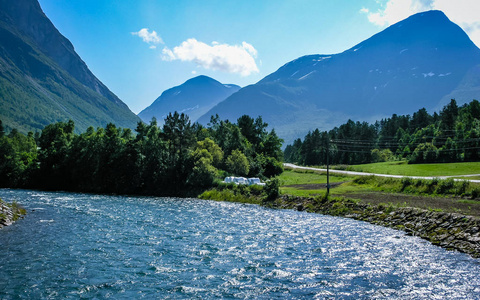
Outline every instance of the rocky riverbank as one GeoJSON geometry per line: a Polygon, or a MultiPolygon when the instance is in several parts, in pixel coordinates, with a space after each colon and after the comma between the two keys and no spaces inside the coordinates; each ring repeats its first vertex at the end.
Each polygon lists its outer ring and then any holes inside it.
{"type": "Polygon", "coordinates": [[[1,199],[0,200],[0,228],[10,225],[21,217],[26,214],[26,210],[14,202],[14,203],[10,204],[5,202],[1,199]]]}
{"type": "Polygon", "coordinates": [[[373,224],[390,227],[404,231],[411,235],[418,236],[429,241],[434,244],[450,250],[457,250],[469,254],[474,257],[480,257],[480,218],[454,213],[449,213],[406,207],[398,207],[391,205],[374,205],[362,204],[355,201],[341,198],[327,198],[323,197],[311,198],[305,198],[286,195],[283,195],[274,202],[268,204],[268,206],[319,213],[336,216],[341,216],[369,222],[373,224]]]}

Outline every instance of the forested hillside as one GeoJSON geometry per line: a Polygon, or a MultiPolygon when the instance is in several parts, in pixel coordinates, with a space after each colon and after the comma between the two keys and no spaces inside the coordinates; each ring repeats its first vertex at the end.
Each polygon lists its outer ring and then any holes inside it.
{"type": "Polygon", "coordinates": [[[305,136],[304,140],[298,139],[292,144],[287,146],[285,150],[285,161],[306,165],[321,165],[327,163],[327,148],[329,156],[329,162],[333,164],[357,164],[400,159],[406,159],[411,163],[478,161],[480,157],[480,103],[476,100],[458,107],[456,100],[452,100],[438,113],[429,114],[425,108],[420,109],[412,115],[399,115],[393,114],[391,118],[387,118],[372,124],[365,122],[355,122],[350,120],[346,123],[327,132],[316,129],[305,136]]]}
{"type": "Polygon", "coordinates": [[[261,118],[253,119],[246,115],[239,118],[237,123],[218,121],[218,117],[212,119],[208,127],[192,124],[187,115],[175,113],[168,115],[162,128],[158,127],[154,118],[149,125],[139,122],[135,134],[129,129],[119,128],[110,123],[104,128],[89,127],[82,135],[74,133],[75,125],[73,121],[56,123],[46,126],[41,133],[25,135],[14,129],[6,136],[0,121],[0,186],[103,193],[188,196],[212,186],[215,180],[229,174],[264,178],[274,176],[282,172],[281,160],[282,156],[281,148],[282,140],[278,138],[274,130],[266,132],[267,125],[261,118]]]}
{"type": "Polygon", "coordinates": [[[14,128],[24,133],[31,131],[39,131],[48,124],[71,119],[75,121],[77,132],[85,131],[89,126],[104,126],[111,122],[123,127],[133,128],[140,119],[90,71],[85,63],[76,52],[70,41],[61,34],[43,12],[37,0],[0,0],[0,117],[7,132],[14,128]]]}

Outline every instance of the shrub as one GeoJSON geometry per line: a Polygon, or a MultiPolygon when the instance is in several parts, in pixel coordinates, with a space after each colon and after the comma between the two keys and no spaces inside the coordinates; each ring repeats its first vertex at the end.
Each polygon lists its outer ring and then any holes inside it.
{"type": "Polygon", "coordinates": [[[429,163],[433,162],[437,159],[438,155],[438,149],[431,143],[421,143],[423,144],[419,144],[412,154],[410,158],[409,163],[429,163]]]}
{"type": "Polygon", "coordinates": [[[431,194],[435,191],[437,184],[438,186],[439,180],[438,178],[434,178],[426,182],[427,191],[426,189],[426,192],[431,194]]]}
{"type": "Polygon", "coordinates": [[[464,180],[456,182],[456,195],[464,195],[470,184],[471,183],[467,180],[464,180]]]}
{"type": "Polygon", "coordinates": [[[471,199],[475,199],[479,198],[480,194],[480,188],[476,187],[472,189],[471,194],[471,199]]]}
{"type": "Polygon", "coordinates": [[[425,183],[424,180],[420,179],[415,180],[415,184],[414,182],[415,187],[419,188],[420,187],[426,185],[426,181],[425,183]]]}
{"type": "Polygon", "coordinates": [[[451,193],[455,186],[455,183],[453,179],[451,178],[450,178],[443,180],[439,181],[436,191],[437,194],[447,194],[451,193]]]}
{"type": "Polygon", "coordinates": [[[364,184],[368,184],[371,183],[375,181],[375,176],[371,175],[367,175],[369,176],[360,176],[354,179],[353,182],[356,184],[360,184],[360,185],[364,184]]]}
{"type": "Polygon", "coordinates": [[[278,179],[276,178],[274,178],[266,183],[264,189],[266,196],[266,197],[265,201],[270,202],[275,201],[278,197],[280,195],[279,190],[280,184],[278,179]]]}
{"type": "Polygon", "coordinates": [[[402,186],[400,191],[402,192],[409,186],[413,184],[413,179],[409,177],[405,177],[401,179],[402,186]]]}

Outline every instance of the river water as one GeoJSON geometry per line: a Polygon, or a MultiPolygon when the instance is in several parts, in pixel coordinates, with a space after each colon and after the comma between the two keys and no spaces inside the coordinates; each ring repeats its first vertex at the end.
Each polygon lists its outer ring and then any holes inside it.
{"type": "Polygon", "coordinates": [[[14,200],[24,205],[28,211],[26,218],[0,231],[0,299],[62,299],[66,298],[159,299],[273,299],[480,299],[480,261],[461,253],[448,251],[430,244],[419,238],[407,236],[401,232],[349,219],[285,210],[274,210],[250,205],[190,199],[109,196],[0,189],[0,198],[10,202],[14,200]]]}

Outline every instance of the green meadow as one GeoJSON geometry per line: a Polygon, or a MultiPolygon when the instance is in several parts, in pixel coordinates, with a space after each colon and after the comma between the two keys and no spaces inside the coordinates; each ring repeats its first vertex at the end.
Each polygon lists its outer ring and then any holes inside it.
{"type": "Polygon", "coordinates": [[[454,176],[476,174],[480,174],[480,162],[443,163],[425,164],[409,164],[405,161],[392,161],[390,162],[385,162],[368,164],[347,166],[347,170],[372,173],[396,175],[415,176],[426,176],[424,177],[433,176],[454,176]]]}
{"type": "MultiPolygon", "coordinates": [[[[445,179],[434,178],[429,180],[406,178],[401,179],[370,176],[330,176],[330,196],[357,200],[369,204],[387,204],[397,206],[406,206],[432,210],[461,213],[471,215],[480,216],[480,184],[472,183],[465,180],[455,181],[451,178],[445,179]]],[[[390,174],[398,175],[419,176],[454,176],[471,169],[470,174],[480,171],[480,163],[463,163],[416,165],[380,163],[353,167],[351,170],[382,173],[382,170],[390,169],[390,174]],[[434,174],[427,172],[432,169],[434,174]]],[[[280,182],[280,193],[303,197],[314,197],[326,195],[327,173],[308,170],[292,170],[287,168],[278,178],[280,182]]]]}

